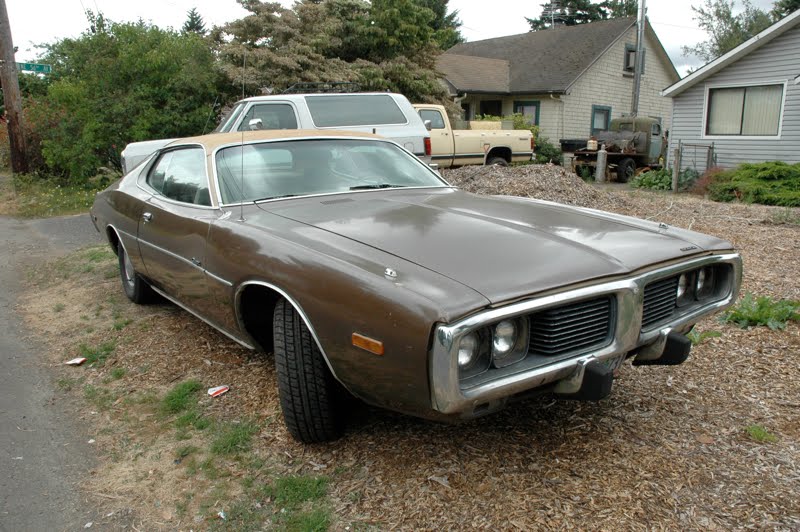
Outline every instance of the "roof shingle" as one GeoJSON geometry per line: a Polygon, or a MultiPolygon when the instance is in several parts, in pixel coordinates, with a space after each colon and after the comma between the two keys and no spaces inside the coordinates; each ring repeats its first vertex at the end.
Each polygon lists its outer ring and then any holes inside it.
{"type": "Polygon", "coordinates": [[[636,22],[635,18],[623,18],[540,31],[459,44],[437,58],[437,67],[457,90],[468,92],[532,93],[537,92],[564,92],[596,58],[636,22]],[[503,61],[506,65],[508,76],[505,86],[502,81],[501,63],[479,63],[477,58],[503,61]],[[463,56],[472,56],[472,61],[463,56]],[[498,90],[504,86],[506,90],[498,90]]]}

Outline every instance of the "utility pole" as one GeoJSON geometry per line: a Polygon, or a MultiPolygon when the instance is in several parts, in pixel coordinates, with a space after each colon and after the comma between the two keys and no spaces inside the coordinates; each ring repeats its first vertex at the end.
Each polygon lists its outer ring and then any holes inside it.
{"type": "Polygon", "coordinates": [[[639,0],[638,12],[637,31],[636,51],[634,75],[634,82],[632,100],[631,113],[634,117],[638,116],[639,100],[641,84],[641,77],[644,64],[644,43],[646,16],[645,0],[639,0]]]}
{"type": "Polygon", "coordinates": [[[21,101],[16,63],[12,38],[5,0],[0,0],[0,83],[2,83],[3,94],[10,145],[10,156],[13,173],[27,173],[29,168],[26,151],[21,101]]]}

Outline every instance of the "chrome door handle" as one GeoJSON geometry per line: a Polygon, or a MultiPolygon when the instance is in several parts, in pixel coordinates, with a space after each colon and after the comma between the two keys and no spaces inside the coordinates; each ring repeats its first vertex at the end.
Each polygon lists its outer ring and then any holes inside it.
{"type": "Polygon", "coordinates": [[[153,217],[152,213],[148,212],[144,212],[142,216],[145,223],[152,221],[153,217]]]}

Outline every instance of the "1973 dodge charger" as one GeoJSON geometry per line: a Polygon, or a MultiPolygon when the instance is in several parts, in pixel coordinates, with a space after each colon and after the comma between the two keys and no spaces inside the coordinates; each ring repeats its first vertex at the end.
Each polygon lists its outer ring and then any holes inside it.
{"type": "Polygon", "coordinates": [[[615,371],[627,357],[636,365],[674,365],[686,360],[691,345],[685,335],[700,318],[731,305],[741,285],[741,259],[728,242],[691,231],[614,214],[522,198],[476,196],[449,186],[438,174],[394,142],[368,134],[295,130],[206,135],[172,142],[97,196],[90,217],[118,255],[123,289],[132,302],[143,303],[157,292],[247,347],[274,352],[282,410],[290,434],[306,443],[339,437],[347,414],[343,401],[349,393],[371,404],[431,419],[464,420],[496,411],[513,398],[544,391],[565,398],[596,400],[609,395],[615,371]]]}

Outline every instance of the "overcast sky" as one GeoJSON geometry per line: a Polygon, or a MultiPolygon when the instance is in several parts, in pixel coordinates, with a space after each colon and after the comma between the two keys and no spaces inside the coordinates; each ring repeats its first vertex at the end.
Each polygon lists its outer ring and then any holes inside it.
{"type": "MultiPolygon", "coordinates": [[[[136,21],[140,18],[162,27],[181,28],[189,9],[195,6],[209,27],[242,17],[247,12],[232,0],[11,0],[7,4],[14,45],[18,47],[17,61],[31,61],[39,54],[34,44],[49,43],[67,37],[77,37],[88,26],[83,12],[87,9],[104,13],[107,18],[116,21],[136,21]]],[[[529,27],[524,17],[538,18],[543,0],[449,0],[450,9],[459,11],[464,36],[471,41],[526,32],[529,27]]],[[[702,0],[649,0],[646,4],[650,21],[679,72],[683,75],[688,67],[700,66],[699,59],[682,57],[681,47],[705,40],[705,34],[696,27],[691,6],[700,4],[702,0]]],[[[767,10],[771,9],[773,0],[751,0],[754,6],[767,10]]],[[[281,0],[284,5],[291,5],[293,0],[281,0]]]]}

